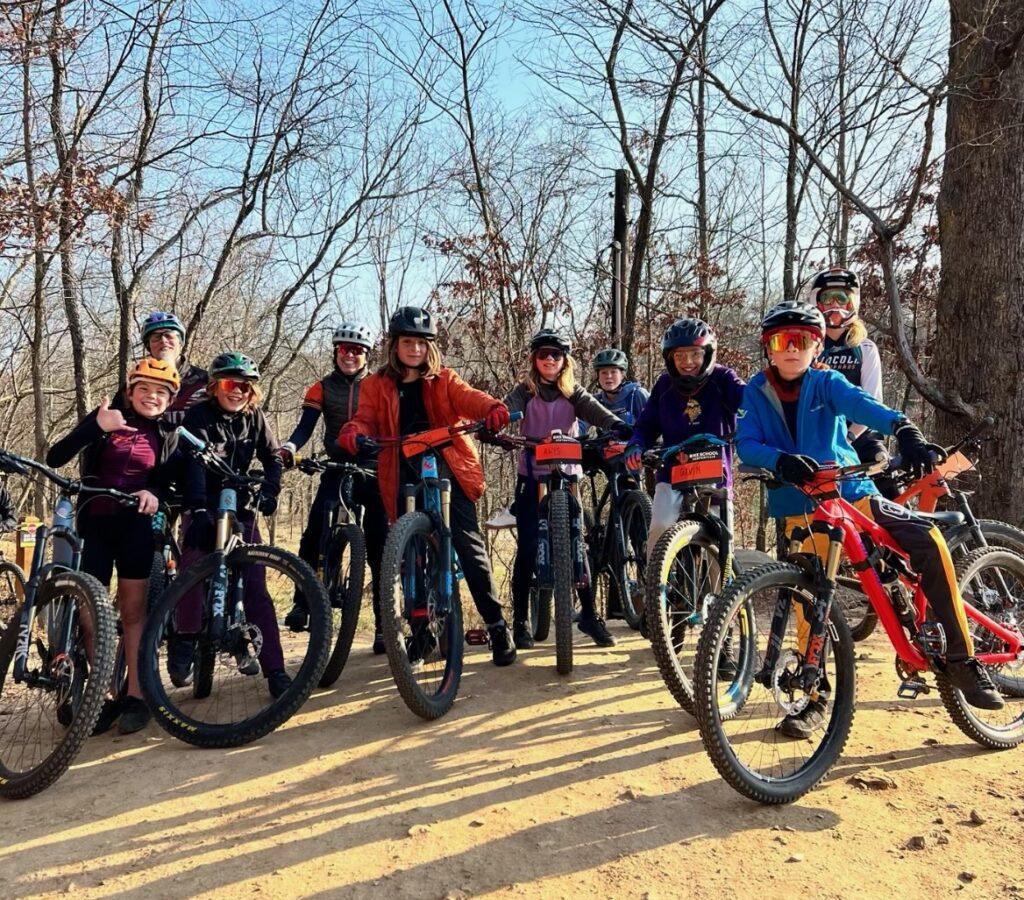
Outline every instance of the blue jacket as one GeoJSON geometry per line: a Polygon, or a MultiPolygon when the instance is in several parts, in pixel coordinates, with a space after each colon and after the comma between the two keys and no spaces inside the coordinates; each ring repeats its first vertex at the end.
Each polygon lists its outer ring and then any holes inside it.
{"type": "MultiPolygon", "coordinates": [[[[830,369],[809,369],[804,376],[797,407],[797,440],[792,439],[777,395],[768,382],[764,372],[756,374],[746,386],[738,418],[736,448],[742,462],[774,471],[781,453],[804,454],[819,462],[834,461],[841,465],[856,465],[859,460],[846,438],[847,421],[860,423],[883,434],[890,434],[903,414],[881,404],[860,388],[852,385],[842,374],[830,369]]],[[[785,487],[768,491],[769,515],[781,517],[803,514],[813,509],[811,502],[796,487],[785,487]]],[[[840,493],[846,500],[851,501],[879,493],[871,481],[867,478],[840,482],[840,493]]]]}
{"type": "Polygon", "coordinates": [[[646,404],[650,396],[647,390],[635,381],[629,381],[622,384],[614,399],[610,398],[603,390],[597,390],[593,395],[599,402],[629,425],[635,424],[646,404]]]}

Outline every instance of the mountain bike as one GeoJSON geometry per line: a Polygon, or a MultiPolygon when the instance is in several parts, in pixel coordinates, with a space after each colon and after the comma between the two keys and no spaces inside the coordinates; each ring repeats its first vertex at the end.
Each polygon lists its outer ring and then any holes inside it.
{"type": "MultiPolygon", "coordinates": [[[[428,720],[439,718],[452,708],[460,686],[466,638],[462,630],[462,612],[457,583],[460,575],[450,524],[451,480],[439,477],[437,452],[459,434],[486,434],[483,420],[452,426],[446,426],[394,439],[405,458],[421,456],[419,482],[402,486],[402,506],[404,512],[390,529],[382,558],[380,593],[382,631],[389,665],[401,697],[411,711],[428,720]]],[[[467,636],[472,644],[487,644],[487,633],[477,630],[467,636]]],[[[364,446],[382,446],[387,441],[364,439],[359,442],[364,446]]]]}
{"type": "Polygon", "coordinates": [[[595,592],[603,584],[607,586],[608,607],[621,609],[627,624],[634,630],[638,630],[644,615],[644,595],[646,560],[646,546],[651,517],[651,500],[625,468],[623,460],[626,443],[602,439],[592,446],[584,442],[583,468],[589,490],[590,508],[585,515],[585,529],[589,568],[595,592]],[[595,478],[598,472],[606,476],[606,483],[599,495],[595,478]]]}
{"type": "MultiPolygon", "coordinates": [[[[647,630],[662,679],[677,702],[686,712],[695,713],[692,676],[698,639],[711,601],[735,576],[732,490],[726,484],[726,439],[710,434],[697,434],[676,445],[645,455],[646,464],[659,468],[668,461],[674,461],[670,471],[673,490],[683,493],[683,504],[678,521],[660,536],[647,563],[647,630]]],[[[730,646],[726,647],[718,667],[725,674],[732,665],[730,646]]]]}
{"type": "MultiPolygon", "coordinates": [[[[879,471],[878,463],[845,467],[826,466],[810,481],[799,487],[815,506],[806,526],[793,531],[788,562],[766,564],[740,575],[711,605],[698,645],[694,684],[697,717],[704,745],[719,773],[740,793],[765,804],[790,803],[814,787],[840,756],[853,723],[856,678],[853,640],[839,605],[834,603],[837,573],[843,553],[851,561],[861,585],[895,649],[900,697],[912,698],[931,690],[923,675],[932,672],[943,704],[956,725],[971,739],[994,750],[1012,747],[1024,741],[1024,643],[1018,622],[1024,611],[1024,559],[1000,548],[980,548],[958,561],[957,574],[978,661],[989,669],[1006,702],[1003,709],[991,712],[969,706],[945,673],[946,636],[941,626],[933,620],[918,577],[910,570],[907,556],[888,532],[841,497],[838,481],[879,471]],[[801,714],[813,702],[822,718],[806,741],[787,738],[775,728],[780,717],[801,714]],[[724,679],[717,667],[728,634],[732,636],[736,672],[724,679]],[[822,554],[799,552],[807,536],[820,536],[827,542],[822,554]]],[[[753,476],[773,486],[781,483],[773,472],[753,476]]]]}
{"type": "MultiPolygon", "coordinates": [[[[971,509],[969,499],[972,492],[961,486],[957,478],[975,470],[982,446],[982,436],[994,425],[994,419],[988,416],[956,443],[945,450],[945,459],[937,464],[934,471],[915,480],[902,469],[899,457],[892,458],[888,470],[902,490],[894,501],[914,509],[917,516],[934,520],[943,534],[954,560],[962,558],[975,549],[992,546],[1002,547],[1024,556],[1024,531],[1007,523],[989,519],[977,519],[971,509]],[[953,509],[937,511],[940,504],[952,505],[953,509]]],[[[863,640],[874,631],[878,620],[849,567],[843,566],[838,577],[837,599],[841,604],[855,642],[863,640]]]]}
{"type": "Polygon", "coordinates": [[[80,571],[82,543],[73,526],[71,498],[106,496],[136,510],[139,498],[113,489],[94,487],[66,478],[39,462],[0,450],[0,470],[28,476],[33,469],[60,488],[53,524],[37,528],[35,550],[22,602],[16,607],[0,637],[0,797],[23,798],[37,793],[57,780],[66,771],[91,733],[101,708],[113,670],[116,639],[113,610],[102,585],[93,577],[80,571]],[[47,553],[55,538],[60,540],[61,559],[47,562],[47,553]]]}
{"type": "MultiPolygon", "coordinates": [[[[561,675],[569,674],[573,667],[573,625],[575,608],[574,595],[578,589],[592,588],[593,583],[587,549],[585,514],[579,496],[579,476],[576,471],[584,459],[584,450],[598,450],[615,439],[613,434],[605,434],[583,440],[555,431],[547,439],[505,434],[496,435],[493,443],[508,450],[524,450],[531,455],[533,463],[546,467],[547,473],[537,477],[540,514],[535,582],[540,590],[551,590],[553,594],[556,653],[556,669],[561,675]]],[[[629,551],[622,544],[616,551],[622,561],[628,559],[629,551]]],[[[635,507],[638,511],[631,521],[638,522],[644,510],[638,502],[635,507]]],[[[619,536],[625,541],[627,533],[612,529],[613,538],[619,536]]],[[[615,577],[626,579],[621,570],[615,577]]],[[[649,526],[649,510],[644,523],[649,526]]]]}
{"type": "Polygon", "coordinates": [[[331,650],[331,613],[326,591],[310,567],[293,554],[273,546],[245,543],[239,515],[239,494],[257,493],[266,481],[259,477],[236,472],[202,441],[179,426],[179,446],[220,477],[223,484],[216,512],[214,550],[181,572],[148,617],[140,643],[139,673],[142,692],[158,724],[173,736],[200,747],[230,747],[249,743],[276,729],[301,707],[320,679],[331,650]],[[176,685],[161,665],[161,656],[171,645],[163,640],[166,630],[173,629],[176,641],[192,648],[192,678],[176,685]],[[280,628],[281,609],[290,605],[297,590],[301,593],[310,613],[309,630],[296,634],[280,628]],[[276,695],[263,671],[265,650],[268,658],[279,655],[291,683],[276,695]]]}
{"type": "Polygon", "coordinates": [[[366,544],[362,526],[363,509],[354,499],[354,484],[357,479],[376,478],[376,471],[350,462],[338,462],[325,458],[297,457],[295,468],[309,476],[335,471],[339,478],[338,495],[325,508],[316,572],[323,583],[331,605],[337,638],[319,683],[319,687],[330,687],[340,677],[349,656],[357,627],[363,592],[367,560],[366,544]]]}

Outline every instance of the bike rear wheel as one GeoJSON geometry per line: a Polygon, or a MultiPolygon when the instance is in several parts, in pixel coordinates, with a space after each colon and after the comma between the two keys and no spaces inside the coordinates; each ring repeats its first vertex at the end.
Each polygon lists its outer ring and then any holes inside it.
{"type": "Polygon", "coordinates": [[[620,498],[620,516],[624,546],[618,549],[624,556],[615,562],[609,587],[611,604],[617,600],[628,625],[634,630],[639,630],[644,617],[646,568],[647,564],[646,547],[651,518],[652,506],[650,498],[639,490],[629,490],[620,498]]]}
{"type": "Polygon", "coordinates": [[[362,598],[366,564],[366,552],[365,539],[362,531],[355,523],[338,526],[331,534],[326,554],[324,580],[334,619],[335,644],[319,683],[320,687],[328,687],[334,684],[340,676],[349,656],[357,627],[362,598]]]}
{"type": "Polygon", "coordinates": [[[433,720],[445,714],[454,703],[461,679],[464,649],[461,608],[456,581],[449,560],[441,558],[438,536],[430,516],[422,511],[404,514],[390,530],[381,564],[381,625],[389,664],[399,692],[409,709],[424,719],[433,720]],[[443,577],[451,580],[451,593],[447,605],[442,601],[439,586],[443,577]]]}
{"type": "Polygon", "coordinates": [[[549,494],[549,530],[551,545],[551,563],[554,586],[553,590],[556,646],[556,668],[558,673],[564,675],[571,673],[573,666],[573,628],[574,606],[573,568],[570,542],[569,501],[567,492],[559,490],[549,494]]]}
{"type": "Polygon", "coordinates": [[[533,583],[530,590],[530,619],[533,630],[533,636],[536,641],[544,641],[549,637],[553,608],[553,591],[548,588],[542,588],[533,583]]]}
{"type": "Polygon", "coordinates": [[[854,714],[855,676],[853,643],[841,611],[833,607],[822,657],[822,681],[815,696],[789,687],[788,678],[802,663],[801,641],[796,626],[795,604],[814,602],[814,581],[801,569],[791,564],[773,563],[753,569],[739,577],[712,603],[699,641],[694,680],[696,712],[703,743],[720,775],[741,794],[764,804],[792,803],[822,780],[839,757],[848,738],[854,714]],[[806,738],[793,739],[776,728],[787,714],[799,714],[812,703],[821,709],[821,717],[806,738]],[[730,633],[737,654],[735,675],[727,681],[719,677],[718,664],[730,633]],[[762,672],[770,637],[782,638],[778,660],[770,673],[762,672]],[[785,611],[784,626],[779,635],[772,635],[772,622],[777,606],[785,611]]]}
{"type": "Polygon", "coordinates": [[[699,523],[682,521],[675,524],[661,535],[653,551],[647,567],[648,581],[646,612],[649,636],[659,670],[666,685],[679,705],[689,713],[694,714],[693,674],[698,641],[710,602],[721,589],[721,574],[716,543],[705,535],[699,523]]]}
{"type": "MultiPolygon", "coordinates": [[[[989,674],[1006,703],[1002,710],[990,711],[972,707],[942,673],[936,673],[936,679],[943,703],[957,727],[974,741],[992,749],[1010,749],[1024,741],[1024,666],[1018,663],[988,667],[989,674]]],[[[994,547],[974,550],[957,562],[956,571],[961,592],[965,601],[1000,624],[1019,629],[1024,617],[1024,560],[1013,552],[994,547]]],[[[1005,643],[995,634],[972,619],[968,619],[976,656],[983,664],[986,654],[1005,650],[1005,643]]]]}
{"type": "Polygon", "coordinates": [[[35,611],[29,626],[28,669],[47,680],[47,685],[14,682],[14,662],[22,607],[0,639],[0,796],[16,799],[32,796],[50,785],[64,773],[90,735],[98,717],[113,672],[116,637],[113,611],[98,580],[81,572],[62,572],[48,576],[39,587],[35,611]],[[53,635],[66,633],[61,624],[71,624],[69,646],[53,642],[53,635]]]}
{"type": "Polygon", "coordinates": [[[225,618],[229,620],[224,636],[216,640],[211,634],[208,583],[217,566],[216,555],[208,555],[179,575],[145,624],[140,649],[139,672],[142,691],[159,725],[173,736],[200,747],[233,747],[252,742],[278,728],[302,706],[320,679],[331,648],[331,614],[326,592],[310,567],[291,552],[264,545],[242,545],[227,555],[227,596],[225,618]],[[177,622],[175,640],[194,644],[194,673],[191,687],[175,688],[163,664],[168,645],[162,640],[167,622],[177,622]],[[296,633],[278,626],[297,592],[302,594],[309,613],[309,630],[296,633]],[[276,646],[290,682],[277,698],[272,695],[268,675],[277,668],[276,646]],[[238,590],[254,604],[237,622],[232,619],[238,590]],[[183,628],[185,621],[201,618],[199,631],[183,628]],[[273,609],[254,606],[267,596],[273,609]]]}
{"type": "Polygon", "coordinates": [[[25,580],[24,573],[16,564],[3,560],[0,564],[0,633],[1,635],[20,606],[25,596],[25,580]]]}

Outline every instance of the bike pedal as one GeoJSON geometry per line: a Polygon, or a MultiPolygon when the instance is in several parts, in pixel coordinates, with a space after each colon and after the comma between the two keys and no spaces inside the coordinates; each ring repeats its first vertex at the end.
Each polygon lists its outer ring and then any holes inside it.
{"type": "Polygon", "coordinates": [[[481,628],[471,629],[466,631],[464,636],[466,645],[484,646],[489,644],[489,635],[486,629],[481,628]]]}
{"type": "Polygon", "coordinates": [[[919,694],[927,694],[931,692],[931,687],[923,681],[912,679],[902,682],[897,692],[898,699],[916,699],[919,694]]]}

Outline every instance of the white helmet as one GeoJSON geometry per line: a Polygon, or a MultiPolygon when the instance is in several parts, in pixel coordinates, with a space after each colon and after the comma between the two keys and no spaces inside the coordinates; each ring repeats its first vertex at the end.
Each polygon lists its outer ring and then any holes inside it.
{"type": "Polygon", "coordinates": [[[832,328],[838,328],[847,324],[858,315],[860,304],[860,289],[858,276],[854,271],[838,266],[829,268],[816,273],[807,283],[806,293],[808,301],[819,308],[825,316],[827,325],[832,328]],[[831,305],[826,301],[830,294],[840,294],[845,295],[848,305],[844,308],[831,305]]]}
{"type": "Polygon", "coordinates": [[[369,328],[359,323],[349,322],[343,322],[335,329],[332,342],[334,346],[345,343],[356,344],[369,350],[372,346],[369,328]]]}

